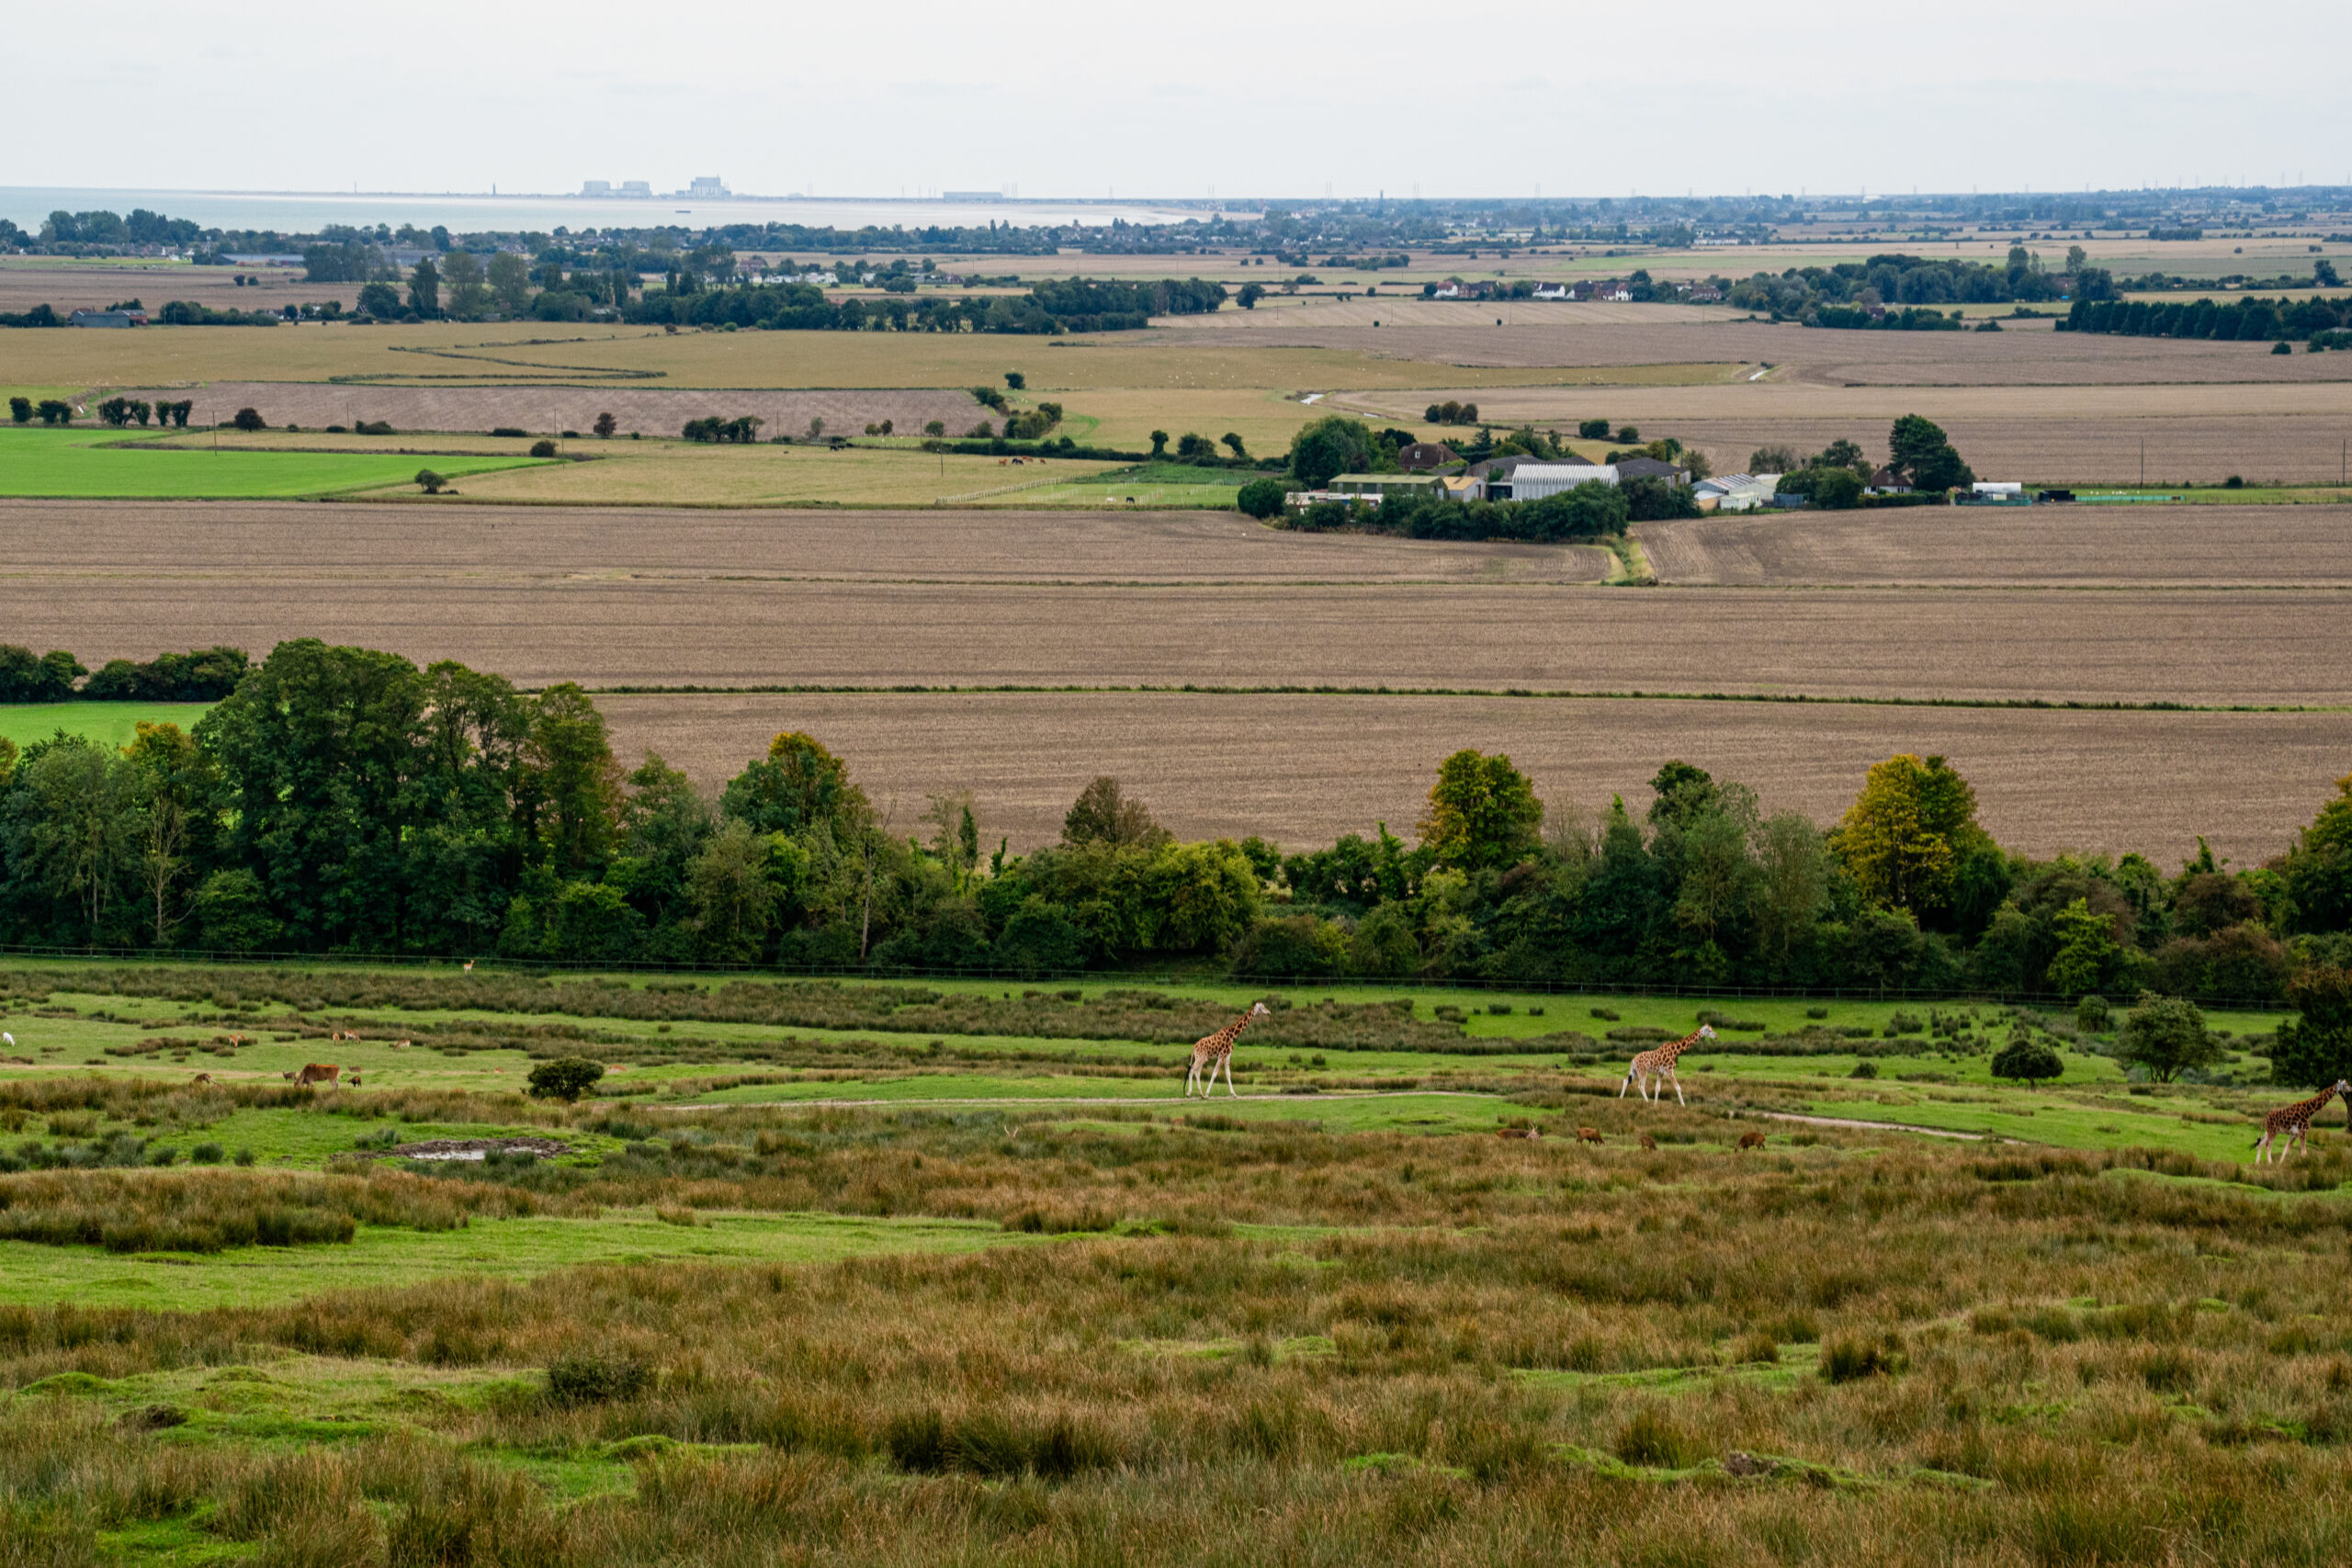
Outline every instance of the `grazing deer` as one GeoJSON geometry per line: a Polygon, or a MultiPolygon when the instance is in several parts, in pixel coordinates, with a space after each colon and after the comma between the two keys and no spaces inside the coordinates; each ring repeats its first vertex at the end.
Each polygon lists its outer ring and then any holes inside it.
{"type": "Polygon", "coordinates": [[[1638,1142],[1643,1150],[1655,1151],[1658,1146],[1656,1138],[1651,1134],[1645,1132],[1638,1135],[1638,1142]]]}
{"type": "Polygon", "coordinates": [[[209,1085],[212,1083],[211,1075],[208,1072],[201,1072],[194,1076],[192,1083],[198,1085],[209,1085]]]}
{"type": "Polygon", "coordinates": [[[333,1085],[339,1083],[341,1070],[335,1064],[305,1064],[297,1075],[289,1075],[300,1088],[322,1083],[333,1085]]]}
{"type": "Polygon", "coordinates": [[[356,1089],[362,1087],[362,1076],[356,1069],[348,1080],[348,1087],[356,1089]]]}
{"type": "Polygon", "coordinates": [[[1603,1142],[1602,1136],[1599,1131],[1588,1126],[1577,1126],[1577,1134],[1579,1141],[1598,1145],[1603,1142]]]}
{"type": "Polygon", "coordinates": [[[1507,1127],[1498,1129],[1496,1135],[1500,1138],[1510,1139],[1521,1139],[1532,1142],[1540,1140],[1540,1127],[1532,1126],[1523,1129],[1507,1127]]]}
{"type": "Polygon", "coordinates": [[[1763,1148],[1766,1145],[1766,1134],[1759,1131],[1750,1131],[1744,1134],[1739,1140],[1740,1149],[1763,1148]]]}

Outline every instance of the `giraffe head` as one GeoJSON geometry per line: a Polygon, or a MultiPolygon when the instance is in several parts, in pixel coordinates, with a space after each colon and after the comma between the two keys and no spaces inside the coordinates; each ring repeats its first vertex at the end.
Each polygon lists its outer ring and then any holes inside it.
{"type": "Polygon", "coordinates": [[[2340,1078],[2333,1087],[2333,1092],[2352,1100],[2352,1082],[2340,1078]]]}
{"type": "Polygon", "coordinates": [[[1713,1040],[1716,1038],[1716,1034],[1712,1025],[1702,1024],[1697,1032],[1697,1038],[1703,1040],[1713,1040]]]}
{"type": "Polygon", "coordinates": [[[1270,1016],[1271,1010],[1263,1001],[1254,1003],[1248,1015],[1249,1017],[1270,1016]]]}

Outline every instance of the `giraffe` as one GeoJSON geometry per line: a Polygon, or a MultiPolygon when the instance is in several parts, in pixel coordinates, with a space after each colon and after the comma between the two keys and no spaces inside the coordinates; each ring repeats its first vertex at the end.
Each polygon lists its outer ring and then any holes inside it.
{"type": "Polygon", "coordinates": [[[1198,1041],[1193,1049],[1185,1092],[1188,1099],[1204,1064],[1209,1067],[1207,1083],[1203,1091],[1204,1099],[1212,1095],[1217,1069],[1222,1065],[1230,1097],[1238,1097],[1231,1077],[1230,1062],[1234,1043],[1239,1033],[1258,1017],[1270,1015],[1270,1010],[1262,1001],[1255,1004],[1236,1021],[1215,1033],[1198,1041]]]}
{"type": "MultiPolygon", "coordinates": [[[[2291,1134],[2289,1147],[2303,1145],[2313,1119],[2332,1098],[2340,1095],[2346,1097],[2347,1106],[2352,1106],[2352,1083],[2341,1079],[2312,1098],[2270,1112],[2265,1119],[2263,1133],[2256,1144],[2258,1164],[2272,1156],[2275,1139],[2283,1132],[2291,1134]]],[[[2282,1162],[2288,1148],[2278,1148],[2276,1157],[2282,1162]]]]}
{"type": "Polygon", "coordinates": [[[1649,1080],[1654,1077],[1657,1081],[1657,1098],[1662,1100],[1663,1088],[1669,1082],[1676,1088],[1679,1103],[1687,1105],[1675,1073],[1675,1063],[1679,1055],[1701,1041],[1715,1039],[1715,1032],[1710,1025],[1702,1024],[1698,1030],[1681,1039],[1637,1055],[1633,1058],[1618,1098],[1622,1098],[1627,1087],[1639,1087],[1645,1100],[1650,1100],[1649,1080]]]}

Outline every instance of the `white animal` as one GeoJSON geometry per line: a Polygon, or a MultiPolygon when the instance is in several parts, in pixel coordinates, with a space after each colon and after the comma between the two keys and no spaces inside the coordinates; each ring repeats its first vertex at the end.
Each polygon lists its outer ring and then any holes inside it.
{"type": "Polygon", "coordinates": [[[12,1033],[5,1032],[0,1032],[0,1042],[4,1042],[7,1046],[14,1047],[16,1043],[12,1033]]]}

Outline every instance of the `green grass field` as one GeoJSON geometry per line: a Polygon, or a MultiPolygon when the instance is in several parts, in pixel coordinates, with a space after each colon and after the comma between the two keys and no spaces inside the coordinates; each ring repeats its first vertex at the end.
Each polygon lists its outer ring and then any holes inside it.
{"type": "Polygon", "coordinates": [[[135,738],[139,722],[176,724],[183,731],[190,730],[212,705],[202,703],[161,703],[72,702],[57,704],[0,705],[0,735],[20,748],[62,731],[112,747],[128,746],[135,738]]]}
{"type": "Polygon", "coordinates": [[[0,428],[0,495],[62,499],[233,499],[289,498],[375,490],[410,481],[422,466],[454,479],[503,468],[548,466],[526,457],[437,456],[428,461],[395,455],[189,449],[87,429],[0,428]]]}

